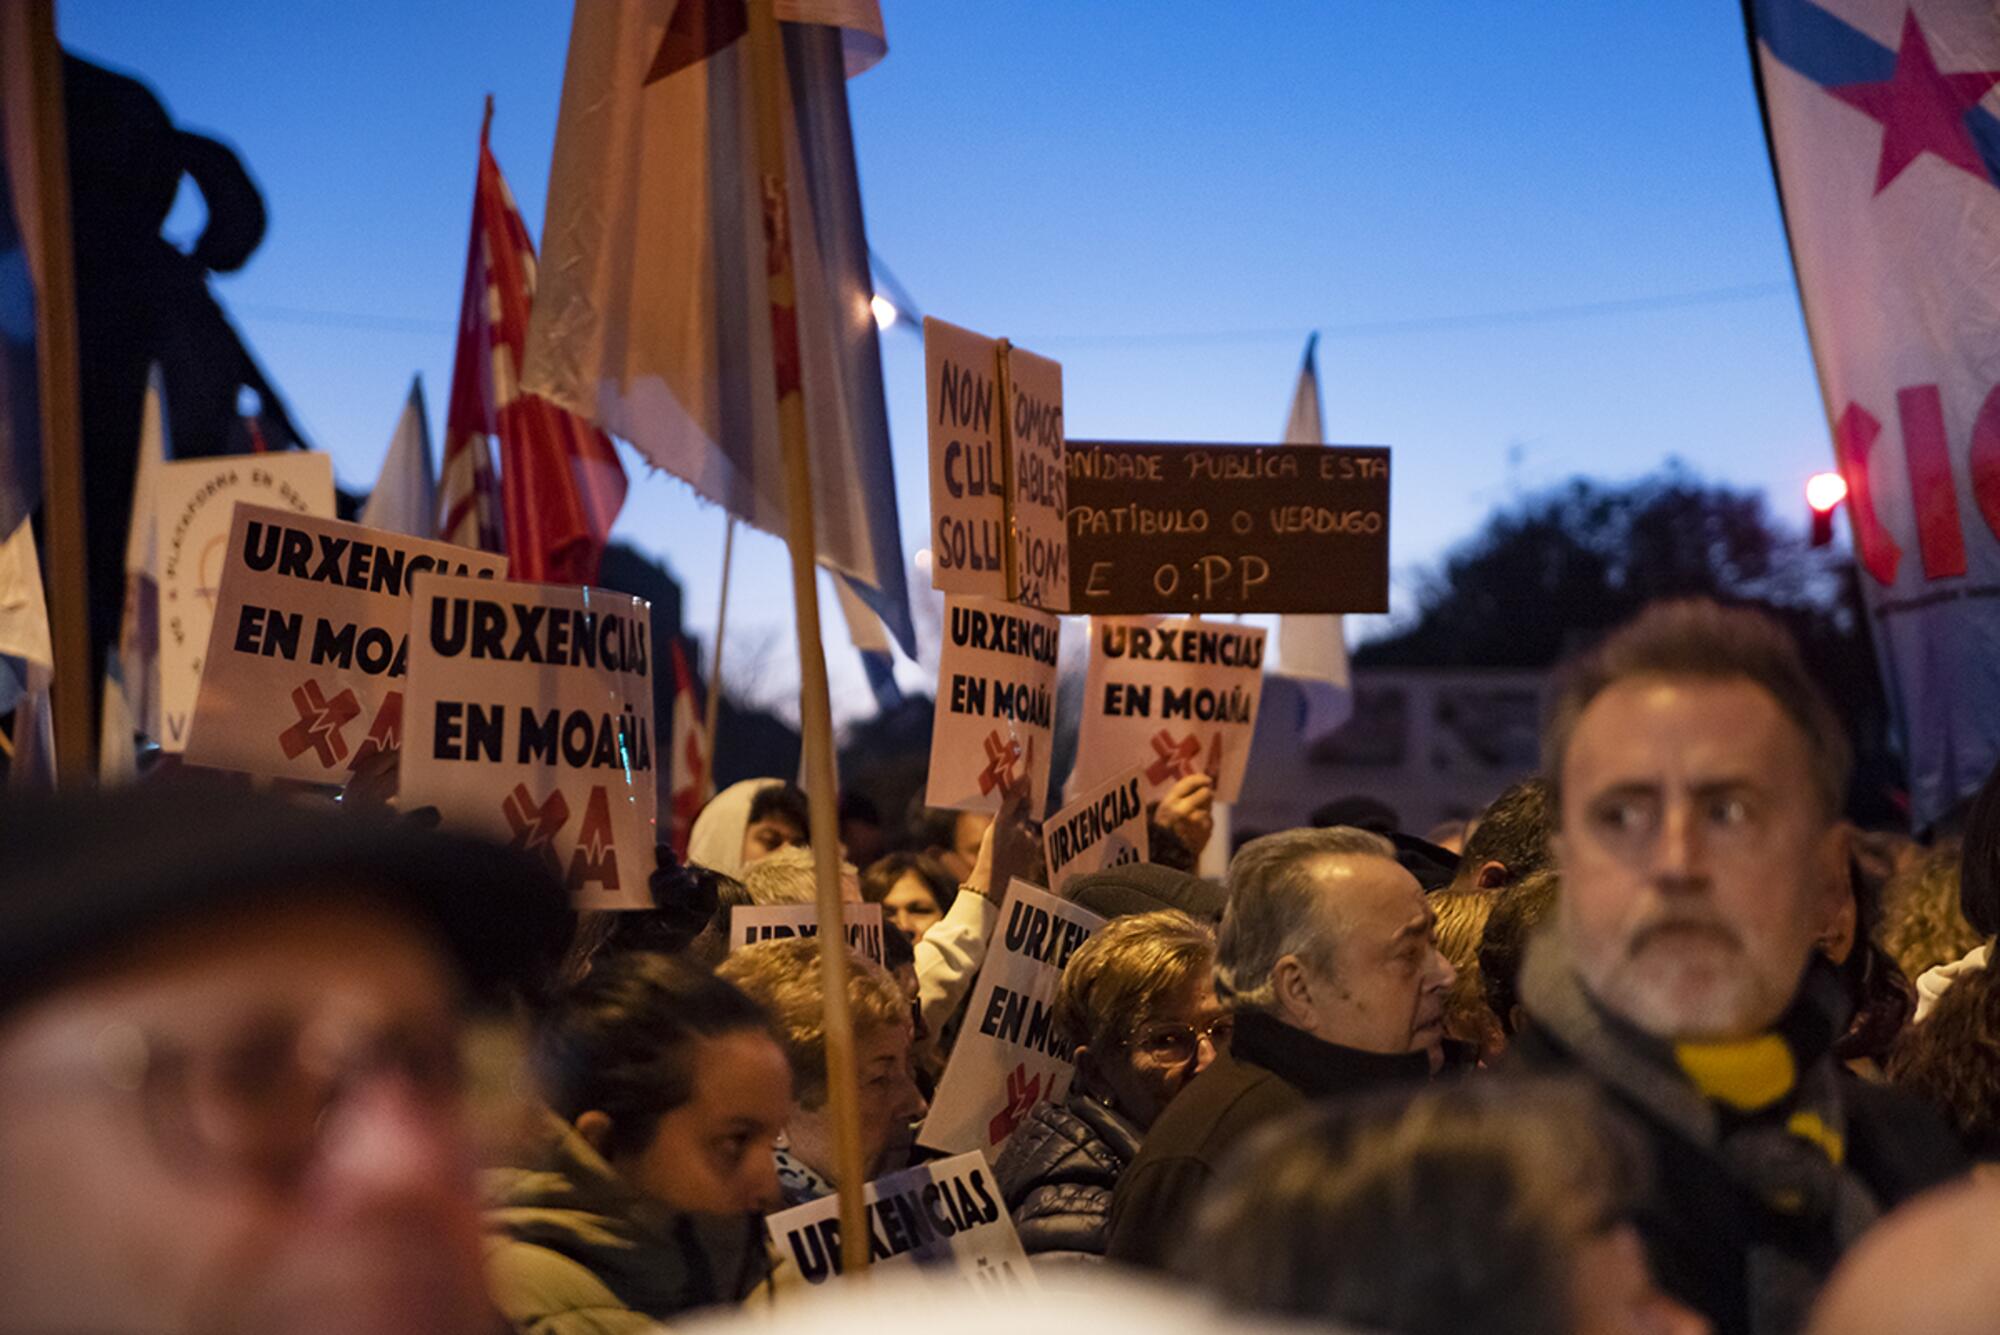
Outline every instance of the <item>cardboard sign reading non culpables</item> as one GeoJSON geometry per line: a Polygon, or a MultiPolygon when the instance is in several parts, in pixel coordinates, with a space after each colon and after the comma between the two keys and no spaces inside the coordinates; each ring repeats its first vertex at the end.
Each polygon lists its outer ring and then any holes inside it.
{"type": "Polygon", "coordinates": [[[413,578],[425,570],[499,578],[507,567],[505,556],[239,502],[229,531],[217,604],[186,755],[188,763],[266,776],[337,784],[376,751],[400,749],[413,578]]]}
{"type": "Polygon", "coordinates": [[[655,866],[657,811],[649,604],[643,599],[597,589],[423,574],[415,582],[400,788],[404,809],[436,806],[448,826],[493,837],[544,859],[580,909],[651,908],[649,877],[655,866]]]}
{"type": "Polygon", "coordinates": [[[1070,442],[1067,447],[1067,518],[1071,580],[1068,610],[1077,613],[1387,612],[1388,608],[1389,450],[1381,448],[1070,442]]]}
{"type": "Polygon", "coordinates": [[[156,739],[164,750],[178,753],[186,748],[215,613],[235,503],[240,501],[275,508],[297,515],[332,518],[336,510],[331,459],[322,453],[284,452],[267,454],[218,456],[162,463],[153,486],[159,538],[159,671],[162,736],[156,739]]]}
{"type": "Polygon", "coordinates": [[[993,600],[952,596],[947,601],[925,802],[941,809],[997,811],[1004,795],[1025,777],[1028,782],[1028,811],[1045,810],[1052,751],[1060,621],[1056,616],[993,600]]]}
{"type": "Polygon", "coordinates": [[[1055,812],[1044,824],[1043,841],[1049,886],[1060,896],[1071,878],[1110,867],[1145,862],[1150,854],[1150,841],[1142,767],[1135,766],[1055,812]]]}
{"type": "Polygon", "coordinates": [[[1103,918],[1017,879],[1011,883],[966,1010],[964,1023],[917,1138],[921,1145],[947,1152],[980,1151],[992,1158],[1040,1102],[1064,1097],[1073,1074],[1072,1047],[1054,1027],[1054,998],[1069,957],[1103,925],[1103,918]]]}
{"type": "Polygon", "coordinates": [[[1011,601],[1059,613],[1070,608],[1070,566],[1066,514],[1067,491],[1061,365],[1024,349],[1010,346],[1004,350],[1005,388],[1008,395],[1008,442],[1011,485],[1009,513],[1015,587],[1011,601]]]}
{"type": "Polygon", "coordinates": [[[1057,612],[1069,608],[1070,582],[1065,500],[1068,483],[1064,454],[1061,366],[1050,359],[930,317],[925,320],[927,411],[932,506],[931,561],[933,586],[943,592],[992,598],[1057,612]]]}
{"type": "MultiPolygon", "coordinates": [[[[731,952],[766,941],[817,937],[819,929],[818,906],[809,904],[785,904],[781,905],[741,905],[732,907],[727,948],[731,952]]],[[[885,964],[882,905],[873,903],[845,903],[841,912],[849,947],[876,964],[885,964]]]]}
{"type": "MultiPolygon", "coordinates": [[[[1033,1289],[1039,1287],[985,1156],[968,1153],[882,1176],[863,1190],[872,1270],[913,1269],[942,1283],[973,1285],[981,1289],[1033,1289]]],[[[838,1197],[831,1196],[766,1216],[767,1235],[776,1263],[771,1282],[773,1294],[780,1300],[805,1293],[836,1278],[842,1270],[838,1197]]]]}
{"type": "Polygon", "coordinates": [[[1240,793],[1254,731],[1262,680],[1266,632],[1260,628],[1209,620],[1148,618],[1093,618],[1073,791],[1082,791],[1138,764],[1147,800],[1160,798],[1177,780],[1195,773],[1209,774],[1216,782],[1216,801],[1233,802],[1240,793]]]}

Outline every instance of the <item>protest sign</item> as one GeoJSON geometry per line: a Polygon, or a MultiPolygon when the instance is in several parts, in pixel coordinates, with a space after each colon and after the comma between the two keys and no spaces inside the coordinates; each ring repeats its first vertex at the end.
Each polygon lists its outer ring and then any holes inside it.
{"type": "Polygon", "coordinates": [[[1384,612],[1388,609],[1389,450],[1378,448],[1156,444],[1070,441],[1066,453],[1070,589],[1068,610],[1078,613],[1384,612]]]}
{"type": "Polygon", "coordinates": [[[965,1011],[965,1021],[917,1138],[922,1145],[947,1152],[978,1150],[994,1156],[1039,1102],[1063,1098],[1073,1073],[1071,1046],[1054,1030],[1054,998],[1063,970],[1073,952],[1103,925],[1104,919],[1017,879],[1011,883],[999,917],[999,935],[990,943],[965,1011]]]}
{"type": "MultiPolygon", "coordinates": [[[[912,1269],[950,1283],[970,1283],[982,1288],[1036,1288],[1037,1283],[985,1156],[967,1153],[882,1176],[863,1188],[871,1270],[912,1269]]],[[[838,1197],[830,1196],[766,1216],[766,1232],[777,1263],[772,1276],[772,1292],[780,1298],[805,1292],[838,1276],[842,1270],[838,1197]]]]}
{"type": "Polygon", "coordinates": [[[1061,366],[1052,360],[930,317],[924,321],[932,508],[931,568],[933,586],[947,593],[983,596],[1053,611],[1068,609],[1070,585],[1065,499],[1068,483],[1064,457],[1061,366]]]}
{"type": "Polygon", "coordinates": [[[931,317],[924,321],[933,528],[931,546],[932,585],[945,592],[1006,598],[1006,518],[998,342],[931,317]]]}
{"type": "Polygon", "coordinates": [[[327,454],[295,452],[207,457],[160,464],[154,487],[155,514],[161,541],[159,575],[161,747],[176,754],[186,748],[211,632],[235,503],[241,501],[280,509],[293,514],[331,518],[335,511],[332,465],[327,454]]]}
{"type": "Polygon", "coordinates": [[[1062,808],[1045,822],[1043,838],[1048,883],[1059,896],[1070,878],[1112,866],[1145,862],[1151,854],[1142,766],[1135,766],[1062,808]]]}
{"type": "Polygon", "coordinates": [[[1002,358],[1008,402],[1007,439],[1010,486],[1009,520],[1012,549],[1013,602],[1060,613],[1070,607],[1070,566],[1066,520],[1067,485],[1061,371],[1061,364],[1018,347],[1006,346],[1002,358]]]}
{"type": "Polygon", "coordinates": [[[1025,777],[1029,784],[1028,811],[1040,812],[1045,806],[1051,761],[1060,622],[1055,616],[999,601],[954,596],[948,597],[925,801],[935,808],[996,811],[1006,791],[1025,777]]]}
{"type": "Polygon", "coordinates": [[[448,825],[498,838],[545,860],[580,909],[651,908],[649,877],[655,865],[657,813],[649,604],[641,599],[591,588],[507,582],[426,573],[416,579],[406,695],[406,742],[401,763],[401,796],[405,808],[437,807],[448,825]]]}
{"type": "Polygon", "coordinates": [[[1148,801],[1160,797],[1178,778],[1205,772],[1216,780],[1218,802],[1235,802],[1243,783],[1261,690],[1266,631],[1229,622],[1150,618],[1093,618],[1073,792],[1101,782],[1138,763],[1148,801]]]}
{"type": "Polygon", "coordinates": [[[425,571],[500,577],[507,567],[505,556],[240,502],[234,509],[186,759],[195,764],[273,777],[339,784],[372,753],[400,749],[413,576],[425,571]]]}
{"type": "MultiPolygon", "coordinates": [[[[779,905],[738,905],[731,908],[728,944],[730,952],[764,941],[816,937],[819,929],[818,906],[813,904],[783,904],[779,905]]],[[[843,905],[842,916],[849,947],[877,964],[886,964],[883,943],[883,914],[881,904],[848,902],[843,905]]]]}

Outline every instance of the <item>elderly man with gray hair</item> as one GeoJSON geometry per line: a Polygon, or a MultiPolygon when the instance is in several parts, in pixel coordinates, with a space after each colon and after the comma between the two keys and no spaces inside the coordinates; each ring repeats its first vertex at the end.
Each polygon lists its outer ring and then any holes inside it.
{"type": "Polygon", "coordinates": [[[1161,1115],[1114,1195],[1107,1256],[1128,1264],[1162,1268],[1193,1219],[1196,1203],[1224,1157],[1253,1130],[1315,1100],[1426,1078],[1443,1037],[1444,1002],[1456,972],[1435,947],[1432,912],[1416,879],[1398,863],[1389,840],[1351,827],[1290,830],[1251,841],[1232,860],[1217,949],[1215,994],[1236,1016],[1231,1050],[1190,1082],[1161,1115]]]}

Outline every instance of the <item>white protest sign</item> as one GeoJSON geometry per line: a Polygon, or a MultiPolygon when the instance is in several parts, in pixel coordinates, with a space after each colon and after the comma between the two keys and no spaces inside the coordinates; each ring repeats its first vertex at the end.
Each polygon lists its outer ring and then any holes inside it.
{"type": "Polygon", "coordinates": [[[413,575],[426,571],[501,577],[507,568],[504,556],[239,502],[235,508],[186,758],[189,763],[273,777],[339,784],[372,753],[400,749],[413,575]]]}
{"type": "Polygon", "coordinates": [[[545,859],[580,909],[651,908],[649,877],[655,866],[657,812],[649,604],[640,598],[594,589],[424,574],[415,581],[400,792],[405,809],[436,806],[449,826],[493,836],[545,859]]]}
{"type": "Polygon", "coordinates": [[[1045,822],[1043,840],[1048,879],[1054,892],[1060,895],[1070,878],[1112,866],[1145,862],[1151,853],[1142,768],[1135,766],[1062,808],[1045,822]]]}
{"type": "Polygon", "coordinates": [[[997,811],[1005,792],[1025,776],[1029,782],[1028,811],[1045,810],[1051,759],[1060,621],[1052,615],[993,600],[952,596],[947,601],[925,802],[933,808],[997,811]]]}
{"type": "MultiPolygon", "coordinates": [[[[970,1283],[982,1289],[1039,1288],[985,1156],[968,1153],[883,1176],[867,1184],[863,1191],[872,1270],[910,1269],[933,1276],[943,1283],[970,1283]]],[[[772,1277],[773,1293],[781,1298],[806,1292],[837,1277],[842,1270],[838,1197],[831,1196],[767,1216],[766,1231],[777,1262],[772,1277]]]]}
{"type": "Polygon", "coordinates": [[[1002,435],[1004,411],[999,383],[999,342],[928,316],[924,323],[932,520],[931,561],[933,587],[948,592],[1006,598],[1006,513],[1002,435]]]}
{"type": "Polygon", "coordinates": [[[160,695],[163,736],[157,739],[165,751],[182,752],[187,744],[228,547],[233,507],[239,501],[276,508],[293,514],[330,518],[336,513],[331,458],[322,453],[282,452],[265,454],[204,457],[160,464],[153,486],[159,538],[160,695]]]}
{"type": "MultiPolygon", "coordinates": [[[[818,907],[811,904],[784,904],[780,905],[738,905],[731,908],[728,944],[730,952],[765,941],[816,937],[819,930],[818,907]]],[[[850,903],[843,904],[842,917],[849,947],[877,964],[885,964],[883,941],[883,915],[880,903],[850,903]]]]}
{"type": "Polygon", "coordinates": [[[918,1135],[921,1145],[948,1152],[978,1150],[994,1156],[1039,1102],[1063,1098],[1073,1074],[1071,1046],[1055,1031],[1053,1002],[1068,958],[1105,922],[1102,918],[1017,879],[1011,883],[999,917],[999,936],[990,943],[968,1003],[963,1026],[918,1135]]]}
{"type": "Polygon", "coordinates": [[[1008,402],[1008,458],[1011,482],[1009,513],[1014,562],[1015,602],[1060,613],[1069,609],[1070,577],[1066,499],[1067,479],[1060,363],[1011,345],[1005,359],[1008,402]]]}
{"type": "Polygon", "coordinates": [[[1134,764],[1140,765],[1147,800],[1159,799],[1178,778],[1205,772],[1216,780],[1216,801],[1233,803],[1239,795],[1248,760],[1262,684],[1266,632],[1260,628],[1222,622],[1151,617],[1101,617],[1090,620],[1091,641],[1072,792],[1104,781],[1134,764]]]}

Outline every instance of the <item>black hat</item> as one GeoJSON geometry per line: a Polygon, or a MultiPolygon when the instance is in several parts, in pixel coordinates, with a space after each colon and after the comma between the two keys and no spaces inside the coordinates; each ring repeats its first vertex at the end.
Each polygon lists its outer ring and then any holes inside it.
{"type": "Polygon", "coordinates": [[[1180,910],[1202,921],[1219,920],[1227,898],[1221,886],[1193,875],[1153,863],[1131,863],[1079,875],[1066,884],[1061,897],[1106,919],[1170,909],[1180,910]]]}
{"type": "Polygon", "coordinates": [[[528,982],[564,949],[572,921],[561,889],[543,866],[493,843],[421,830],[406,820],[301,806],[217,782],[178,777],[115,791],[11,796],[0,802],[0,1009],[15,1005],[116,946],[184,921],[222,911],[288,902],[308,890],[369,895],[433,928],[476,993],[528,982]]]}

